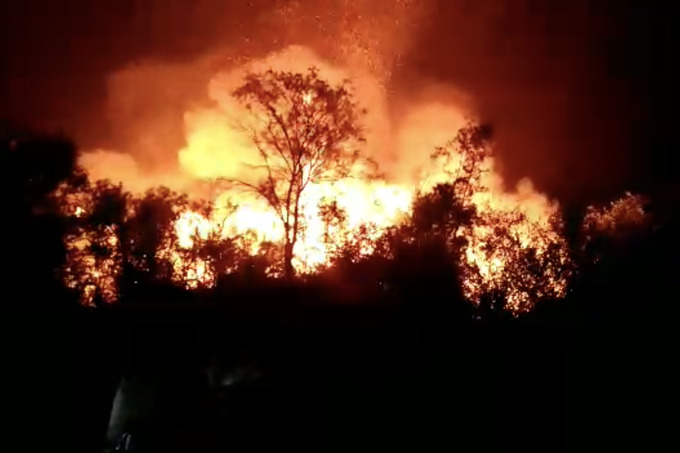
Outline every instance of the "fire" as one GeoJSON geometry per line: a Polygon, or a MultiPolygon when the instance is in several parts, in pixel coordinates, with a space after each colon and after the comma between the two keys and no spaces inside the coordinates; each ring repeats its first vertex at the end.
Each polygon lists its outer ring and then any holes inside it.
{"type": "MultiPolygon", "coordinates": [[[[367,152],[388,173],[384,179],[351,177],[337,181],[312,184],[302,193],[301,236],[295,245],[293,264],[298,273],[313,273],[330,264],[334,250],[362,229],[369,236],[359,252],[366,255],[373,253],[371,243],[410,215],[417,194],[426,192],[439,183],[452,181],[452,175],[462,167],[461,157],[454,153],[448,161],[430,163],[429,156],[435,147],[448,141],[464,123],[462,110],[438,101],[417,101],[399,124],[392,124],[388,110],[389,98],[381,81],[358,68],[344,69],[325,62],[308,50],[296,47],[252,62],[245,66],[216,74],[207,86],[210,102],[184,112],[185,146],[177,151],[177,178],[186,190],[186,180],[195,182],[194,187],[211,187],[208,193],[212,208],[208,214],[185,206],[174,222],[173,235],[157,254],[172,263],[175,279],[192,288],[214,285],[217,275],[231,270],[217,268],[201,256],[187,256],[201,242],[212,238],[240,241],[250,255],[257,255],[267,243],[281,243],[285,233],[281,220],[262,198],[235,190],[222,188],[215,182],[220,178],[237,178],[256,184],[263,174],[258,164],[258,152],[249,136],[240,127],[248,112],[229,95],[242,80],[246,71],[268,69],[301,71],[315,65],[323,77],[333,84],[347,78],[353,79],[359,101],[369,109],[366,119],[367,152]],[[342,215],[333,222],[324,216],[324,207],[333,202],[342,215]]],[[[514,192],[508,192],[494,168],[491,156],[478,163],[481,179],[468,198],[479,214],[480,223],[461,229],[456,233],[468,239],[464,254],[465,278],[463,284],[465,295],[476,302],[487,291],[506,290],[509,307],[521,312],[531,306],[530,281],[523,287],[515,274],[519,262],[528,259],[522,251],[540,259],[555,253],[556,265],[568,262],[566,247],[554,222],[559,208],[525,181],[514,192]],[[506,243],[498,243],[500,229],[505,232],[506,243]]],[[[105,176],[139,190],[141,177],[136,168],[132,175],[106,172],[106,153],[100,152],[96,156],[86,154],[82,162],[92,175],[105,176]]],[[[543,297],[563,296],[567,282],[557,269],[549,267],[544,276],[532,275],[533,280],[545,278],[543,297]]],[[[303,96],[302,102],[307,105],[315,102],[312,93],[303,96]]],[[[67,214],[78,217],[84,214],[83,208],[78,207],[67,214]]],[[[83,283],[89,295],[93,284],[89,281],[83,283]]],[[[95,271],[87,277],[95,281],[95,271]]],[[[99,267],[96,273],[110,271],[99,267]]],[[[173,179],[166,175],[163,183],[173,179]]],[[[73,236],[74,243],[83,239],[73,236]]],[[[91,268],[94,262],[84,263],[91,268]]]]}
{"type": "Polygon", "coordinates": [[[98,298],[105,303],[115,302],[118,298],[116,277],[120,271],[121,264],[118,249],[118,242],[115,230],[107,226],[99,231],[86,231],[80,227],[66,237],[68,260],[64,271],[66,286],[80,292],[84,301],[91,304],[98,298]],[[111,252],[104,255],[93,252],[93,246],[100,248],[108,248],[111,252]]]}
{"type": "MultiPolygon", "coordinates": [[[[301,202],[304,230],[294,249],[294,264],[298,272],[309,273],[329,262],[328,235],[354,231],[362,225],[369,224],[373,226],[371,238],[375,240],[388,228],[409,212],[413,192],[406,187],[388,184],[383,181],[366,181],[347,179],[333,183],[313,184],[305,192],[301,202]],[[342,228],[330,226],[321,218],[320,207],[325,200],[332,200],[347,214],[342,228]]],[[[263,242],[279,242],[283,240],[283,226],[273,210],[264,201],[236,192],[222,192],[216,197],[214,214],[209,218],[193,211],[184,212],[175,225],[177,243],[181,248],[188,249],[193,248],[195,236],[206,240],[212,233],[222,238],[232,238],[252,232],[256,239],[248,251],[255,254],[263,242]],[[230,213],[228,205],[237,207],[230,213]]],[[[363,252],[367,254],[372,251],[368,249],[363,252]]]]}
{"type": "Polygon", "coordinates": [[[612,202],[608,206],[600,207],[590,206],[587,211],[583,221],[582,229],[586,237],[584,238],[586,243],[592,241],[594,236],[598,234],[607,234],[613,237],[620,235],[632,234],[633,231],[641,229],[649,223],[650,219],[644,208],[645,200],[640,196],[627,192],[624,196],[612,202]]]}
{"type": "Polygon", "coordinates": [[[208,236],[213,228],[213,224],[209,220],[197,213],[190,211],[185,211],[175,223],[175,228],[176,240],[179,247],[186,249],[191,249],[194,245],[194,238],[197,236],[202,239],[207,239],[208,236]]]}
{"type": "Polygon", "coordinates": [[[486,294],[502,294],[509,309],[515,312],[528,311],[536,298],[560,298],[566,294],[570,265],[568,248],[560,230],[559,205],[534,189],[531,181],[526,179],[521,181],[513,192],[505,190],[502,179],[495,169],[492,153],[481,154],[476,162],[463,154],[454,153],[435,160],[432,167],[421,176],[424,191],[431,190],[436,184],[450,182],[460,175],[462,169],[474,164],[472,174],[476,177],[469,195],[469,202],[474,208],[477,218],[472,225],[461,227],[456,234],[466,240],[462,263],[464,278],[462,282],[463,292],[468,299],[478,301],[486,294]],[[540,274],[531,275],[531,259],[540,264],[540,274]]]}
{"type": "MultiPolygon", "coordinates": [[[[462,229],[459,234],[465,236],[468,242],[464,255],[467,272],[463,285],[464,292],[471,300],[477,300],[486,292],[504,289],[508,291],[508,306],[515,311],[524,311],[530,307],[535,283],[525,288],[520,287],[508,288],[508,268],[521,250],[534,250],[539,259],[547,254],[551,247],[557,247],[557,262],[547,271],[544,297],[561,297],[565,294],[567,281],[559,271],[569,260],[566,245],[552,221],[558,214],[558,206],[534,190],[529,180],[522,181],[514,193],[504,192],[500,178],[493,170],[493,161],[489,158],[480,163],[482,180],[470,199],[480,216],[492,222],[462,229]],[[500,245],[492,245],[499,228],[506,228],[513,242],[500,245]]],[[[305,226],[303,233],[294,250],[294,264],[299,273],[310,273],[327,264],[330,258],[328,237],[349,234],[366,225],[372,226],[368,240],[375,241],[390,227],[409,215],[416,190],[415,186],[376,180],[345,179],[333,183],[313,184],[304,194],[302,202],[302,221],[305,226]],[[341,226],[330,226],[323,220],[320,210],[325,200],[333,200],[346,215],[341,226]]],[[[212,233],[227,239],[251,232],[256,238],[249,251],[254,254],[263,242],[280,242],[283,238],[283,227],[273,210],[262,200],[236,192],[224,191],[216,195],[213,216],[209,218],[193,211],[184,212],[175,225],[176,239],[179,247],[190,250],[194,245],[194,238],[207,239],[212,233]],[[237,206],[230,213],[228,206],[237,206]]],[[[452,160],[439,169],[431,170],[419,190],[426,192],[437,183],[449,181],[462,164],[455,154],[452,160]]],[[[213,284],[214,273],[210,273],[205,263],[198,260],[185,277],[189,287],[213,284]]],[[[370,254],[373,250],[369,245],[361,250],[361,254],[370,254]]]]}

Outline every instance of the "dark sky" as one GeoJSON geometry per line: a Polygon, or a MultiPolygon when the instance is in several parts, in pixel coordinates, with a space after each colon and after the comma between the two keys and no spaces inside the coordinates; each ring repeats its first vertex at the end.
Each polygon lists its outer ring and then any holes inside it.
{"type": "MultiPolygon", "coordinates": [[[[665,5],[649,1],[521,0],[433,0],[416,27],[409,28],[413,43],[393,71],[392,89],[406,91],[424,79],[449,83],[471,93],[478,101],[482,115],[495,123],[503,170],[509,180],[528,175],[541,188],[564,199],[585,196],[608,196],[626,188],[646,188],[675,178],[677,172],[669,157],[678,144],[672,120],[677,98],[671,59],[673,12],[665,5]]],[[[0,119],[39,128],[63,129],[88,147],[115,134],[103,116],[107,74],[133,61],[146,58],[180,62],[217,47],[242,42],[250,36],[264,49],[278,46],[276,17],[268,13],[273,6],[281,7],[290,2],[271,0],[247,1],[89,0],[6,0],[0,8],[0,48],[3,55],[0,79],[0,119]]],[[[328,13],[310,6],[311,21],[332,22],[338,7],[328,13]]]]}

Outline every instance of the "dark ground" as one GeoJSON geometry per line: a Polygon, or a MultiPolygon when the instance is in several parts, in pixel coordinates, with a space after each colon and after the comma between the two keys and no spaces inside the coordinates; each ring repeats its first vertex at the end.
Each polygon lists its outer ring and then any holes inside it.
{"type": "Polygon", "coordinates": [[[266,315],[209,308],[119,308],[106,310],[36,315],[23,341],[40,340],[20,355],[30,373],[23,374],[16,413],[32,425],[34,438],[51,451],[102,451],[117,384],[122,377],[152,377],[164,383],[166,399],[154,416],[139,425],[155,451],[271,451],[278,448],[299,451],[560,451],[607,450],[625,447],[650,451],[671,432],[669,412],[674,398],[670,335],[663,329],[619,322],[583,324],[579,327],[523,321],[492,324],[460,324],[438,331],[424,317],[376,308],[300,309],[286,315],[280,310],[266,315]],[[230,364],[255,363],[262,377],[221,393],[205,386],[200,372],[214,356],[228,369],[230,364]]]}

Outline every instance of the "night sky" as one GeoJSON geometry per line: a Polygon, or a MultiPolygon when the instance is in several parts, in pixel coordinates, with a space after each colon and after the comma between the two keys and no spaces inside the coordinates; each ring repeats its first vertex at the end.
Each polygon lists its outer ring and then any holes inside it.
{"type": "MultiPolygon", "coordinates": [[[[528,175],[538,187],[561,199],[610,197],[626,189],[653,190],[675,181],[677,172],[670,159],[678,144],[672,115],[678,98],[671,58],[673,10],[657,2],[561,0],[512,1],[492,0],[459,1],[443,0],[426,2],[428,6],[408,29],[410,43],[393,68],[389,83],[394,91],[408,90],[426,80],[450,84],[475,96],[482,116],[495,124],[503,173],[509,181],[528,175]]],[[[313,47],[330,36],[305,24],[333,24],[338,7],[324,9],[319,2],[301,6],[310,16],[293,27],[282,25],[278,15],[272,13],[292,2],[270,0],[254,1],[81,0],[7,0],[0,8],[0,44],[3,57],[0,74],[0,118],[16,125],[38,129],[63,130],[85,148],[115,143],[118,133],[103,114],[108,74],[140,58],[179,63],[218,48],[239,47],[253,53],[266,52],[296,40],[313,47]]],[[[361,6],[360,12],[370,14],[374,7],[361,6]]],[[[375,7],[382,16],[390,7],[375,7]]]]}

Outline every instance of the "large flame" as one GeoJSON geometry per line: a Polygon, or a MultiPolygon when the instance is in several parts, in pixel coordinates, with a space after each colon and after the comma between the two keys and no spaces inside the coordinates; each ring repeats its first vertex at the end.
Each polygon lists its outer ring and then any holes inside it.
{"type": "MultiPolygon", "coordinates": [[[[444,166],[433,166],[430,156],[434,148],[450,140],[464,123],[467,112],[462,106],[444,102],[450,93],[434,100],[425,97],[413,99],[397,121],[391,114],[389,98],[383,82],[360,67],[341,68],[323,60],[305,47],[292,47],[240,67],[216,73],[207,86],[209,102],[187,109],[184,114],[185,144],[177,153],[178,170],[158,178],[136,168],[131,158],[102,151],[85,154],[81,161],[92,177],[122,181],[125,187],[137,193],[158,183],[189,191],[221,178],[237,178],[255,183],[260,175],[252,167],[259,161],[257,152],[238,124],[248,113],[230,94],[247,72],[270,69],[303,72],[314,65],[321,77],[334,84],[348,78],[353,81],[358,101],[369,110],[365,122],[367,141],[365,152],[378,162],[385,175],[383,179],[348,178],[331,183],[311,184],[303,194],[301,202],[304,230],[294,249],[294,267],[301,273],[313,272],[330,261],[333,238],[349,237],[363,226],[369,226],[369,240],[360,253],[372,253],[370,243],[410,213],[415,195],[428,190],[438,183],[451,181],[451,173],[458,164],[455,157],[444,166]],[[343,222],[331,225],[322,218],[320,205],[334,201],[345,214],[343,222]]],[[[470,198],[480,215],[497,223],[476,225],[461,232],[468,240],[464,256],[469,270],[464,285],[465,294],[473,300],[490,290],[505,289],[511,307],[517,310],[528,309],[530,296],[528,290],[514,283],[508,285],[508,265],[521,249],[533,250],[539,256],[557,245],[563,260],[567,259],[563,241],[553,221],[557,212],[557,205],[534,190],[529,181],[524,181],[513,192],[507,192],[489,157],[482,164],[485,170],[483,181],[470,198]],[[490,247],[499,226],[506,228],[514,243],[490,247]],[[514,221],[503,220],[514,215],[514,221]]],[[[247,193],[221,189],[216,184],[208,193],[214,208],[209,215],[185,207],[174,226],[174,238],[159,253],[174,263],[175,278],[192,288],[214,284],[216,274],[229,269],[215,269],[202,258],[188,258],[181,252],[194,249],[197,240],[213,237],[238,238],[248,234],[255,239],[248,244],[249,253],[256,254],[263,244],[281,242],[284,234],[281,221],[265,201],[247,193]]],[[[555,272],[547,275],[548,296],[561,296],[566,287],[563,277],[555,272]]],[[[85,240],[82,234],[71,239],[76,242],[85,240]]],[[[76,215],[87,208],[78,205],[76,215]]]]}

